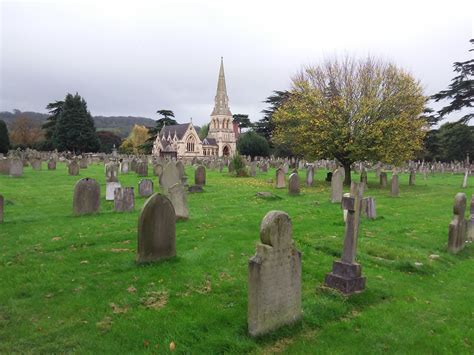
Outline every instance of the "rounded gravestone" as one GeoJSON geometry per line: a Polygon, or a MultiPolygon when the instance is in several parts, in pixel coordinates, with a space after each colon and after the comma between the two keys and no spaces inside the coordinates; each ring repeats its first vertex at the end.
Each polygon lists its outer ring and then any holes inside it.
{"type": "Polygon", "coordinates": [[[288,190],[289,194],[294,195],[298,195],[300,192],[300,184],[299,177],[297,173],[292,173],[289,178],[288,190]]]}
{"type": "Polygon", "coordinates": [[[139,195],[142,197],[148,197],[152,195],[153,193],[153,181],[149,179],[144,179],[140,181],[138,185],[139,195]]]}
{"type": "Polygon", "coordinates": [[[166,196],[156,193],[147,200],[144,205],[139,218],[138,227],[138,239],[137,262],[142,263],[154,262],[173,257],[176,255],[176,218],[174,208],[171,202],[166,196]]]}
{"type": "Polygon", "coordinates": [[[199,185],[201,186],[206,185],[206,170],[204,166],[201,165],[197,167],[195,171],[195,185],[199,185]]]}
{"type": "Polygon", "coordinates": [[[73,210],[75,215],[80,215],[98,213],[100,205],[100,187],[96,180],[89,178],[85,178],[80,180],[76,183],[74,191],[73,204],[73,210]]]}
{"type": "Polygon", "coordinates": [[[78,161],[73,160],[68,166],[68,174],[72,176],[75,176],[79,175],[79,169],[80,171],[79,164],[76,162],[78,161]]]}

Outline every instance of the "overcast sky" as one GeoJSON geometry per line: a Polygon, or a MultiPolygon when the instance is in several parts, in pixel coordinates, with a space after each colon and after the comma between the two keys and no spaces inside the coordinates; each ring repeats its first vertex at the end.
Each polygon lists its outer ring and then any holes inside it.
{"type": "Polygon", "coordinates": [[[213,107],[220,59],[223,55],[231,113],[247,113],[254,122],[262,117],[260,111],[266,106],[262,102],[272,91],[290,88],[290,79],[303,65],[317,63],[326,57],[348,54],[362,56],[369,54],[390,60],[407,69],[422,82],[427,96],[446,88],[453,76],[452,62],[469,59],[469,39],[473,37],[474,1],[310,1],[178,1],[14,1],[1,0],[1,47],[0,110],[45,111],[46,103],[64,98],[67,92],[78,93],[85,98],[93,115],[129,115],[156,118],[157,109],[172,109],[179,122],[207,123],[213,107]]]}

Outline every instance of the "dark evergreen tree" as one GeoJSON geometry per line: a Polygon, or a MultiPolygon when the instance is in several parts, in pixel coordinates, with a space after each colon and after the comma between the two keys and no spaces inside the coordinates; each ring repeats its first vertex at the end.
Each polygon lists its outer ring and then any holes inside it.
{"type": "Polygon", "coordinates": [[[249,115],[247,114],[234,114],[233,117],[233,122],[236,122],[241,130],[243,128],[248,128],[252,127],[252,124],[249,118],[249,115]]]}
{"type": "Polygon", "coordinates": [[[455,123],[447,123],[441,126],[438,132],[439,141],[441,153],[441,159],[446,162],[453,161],[464,161],[468,153],[472,157],[474,157],[474,134],[473,130],[474,128],[462,123],[457,122],[455,123]]]}
{"type": "Polygon", "coordinates": [[[10,142],[9,138],[8,129],[5,122],[2,120],[0,120],[0,153],[7,154],[10,146],[10,142]]]}
{"type": "Polygon", "coordinates": [[[60,151],[70,150],[76,153],[93,152],[97,151],[100,146],[93,119],[90,113],[87,109],[87,105],[84,99],[76,93],[74,96],[68,93],[61,108],[61,112],[57,120],[55,136],[56,134],[57,149],[60,151]]]}
{"type": "Polygon", "coordinates": [[[146,127],[150,130],[148,131],[150,136],[147,140],[141,147],[145,154],[150,154],[157,136],[163,127],[166,126],[175,125],[179,123],[174,119],[174,115],[173,111],[169,110],[158,110],[157,113],[162,117],[156,121],[156,127],[146,127]]]}
{"type": "MultiPolygon", "coordinates": [[[[432,97],[436,102],[447,99],[451,100],[449,104],[438,111],[439,118],[441,119],[450,113],[464,109],[473,107],[474,97],[474,58],[463,62],[456,62],[453,64],[454,70],[457,74],[452,80],[447,90],[444,90],[432,96],[432,97]]],[[[458,122],[467,123],[474,117],[474,113],[470,111],[461,118],[458,122]]],[[[474,46],[474,39],[470,39],[470,43],[474,46]]],[[[469,50],[470,52],[474,51],[474,48],[469,50]]]]}
{"type": "Polygon", "coordinates": [[[52,150],[56,148],[57,144],[56,135],[56,131],[58,119],[62,111],[64,105],[64,101],[60,100],[47,104],[46,109],[48,110],[50,115],[47,119],[46,123],[42,124],[42,128],[45,132],[45,141],[41,144],[43,144],[43,150],[52,150]]]}
{"type": "Polygon", "coordinates": [[[263,136],[267,140],[272,147],[272,134],[274,129],[274,125],[272,119],[274,113],[290,96],[290,92],[285,90],[286,91],[273,91],[273,94],[268,97],[264,102],[270,105],[269,107],[261,111],[264,115],[263,119],[260,120],[254,124],[255,132],[263,136]]]}
{"type": "Polygon", "coordinates": [[[237,148],[241,155],[250,155],[252,158],[257,156],[261,156],[265,157],[270,155],[270,148],[267,140],[253,131],[248,131],[240,136],[237,142],[237,148]]]}
{"type": "Polygon", "coordinates": [[[122,138],[114,133],[109,131],[98,131],[97,134],[100,144],[99,152],[111,153],[114,146],[118,149],[122,143],[122,138]]]}

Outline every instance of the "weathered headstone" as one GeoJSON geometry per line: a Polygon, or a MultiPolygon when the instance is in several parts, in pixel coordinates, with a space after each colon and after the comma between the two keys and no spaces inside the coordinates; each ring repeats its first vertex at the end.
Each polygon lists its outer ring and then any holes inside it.
{"type": "Polygon", "coordinates": [[[276,171],[276,187],[277,189],[284,188],[286,187],[285,180],[285,174],[282,168],[278,168],[276,171]]]}
{"type": "Polygon", "coordinates": [[[23,163],[21,159],[17,158],[13,158],[10,162],[9,171],[9,175],[12,177],[21,177],[23,174],[23,163]]]}
{"type": "Polygon", "coordinates": [[[155,164],[153,167],[153,171],[154,175],[158,177],[158,179],[160,178],[163,172],[163,165],[159,164],[155,164]]]}
{"type": "MultiPolygon", "coordinates": [[[[105,165],[106,173],[106,182],[118,182],[118,166],[117,164],[113,162],[110,162],[105,165]]],[[[113,190],[112,193],[113,195],[113,190]]]]}
{"type": "Polygon", "coordinates": [[[391,187],[391,196],[394,197],[399,197],[399,181],[397,172],[392,174],[391,187]]]}
{"type": "Polygon", "coordinates": [[[38,171],[42,170],[42,163],[41,159],[32,159],[31,162],[30,162],[33,169],[33,170],[38,171]]]}
{"type": "Polygon", "coordinates": [[[464,216],[466,207],[466,195],[463,193],[457,193],[455,197],[453,211],[454,216],[449,226],[448,248],[448,252],[455,254],[462,250],[464,248],[467,237],[467,222],[464,216]]]}
{"type": "Polygon", "coordinates": [[[355,196],[348,197],[344,197],[342,201],[342,208],[347,210],[344,244],[341,261],[334,261],[332,273],[327,273],[325,283],[327,286],[338,290],[347,295],[357,292],[364,291],[366,278],[361,276],[361,266],[356,261],[356,254],[362,203],[362,190],[361,185],[357,186],[355,196]]]}
{"type": "Polygon", "coordinates": [[[4,222],[4,199],[3,195],[0,195],[0,224],[4,222]]]}
{"type": "Polygon", "coordinates": [[[413,169],[410,170],[409,179],[409,184],[410,186],[414,186],[416,182],[416,171],[413,169]]]}
{"type": "Polygon", "coordinates": [[[306,177],[306,186],[311,187],[309,186],[313,186],[314,178],[314,167],[313,165],[309,165],[307,166],[306,177]]]}
{"type": "Polygon", "coordinates": [[[372,197],[368,197],[364,199],[364,204],[365,214],[368,220],[369,219],[376,219],[376,206],[375,199],[372,197]]]}
{"type": "Polygon", "coordinates": [[[100,187],[96,180],[89,178],[85,178],[80,180],[76,183],[74,191],[73,204],[73,210],[75,215],[91,214],[99,212],[100,204],[100,187]]]}
{"type": "MultiPolygon", "coordinates": [[[[187,199],[183,184],[177,183],[168,189],[169,194],[169,198],[173,205],[176,215],[176,219],[182,219],[187,220],[189,217],[189,212],[187,204],[187,199]]],[[[199,186],[201,185],[196,185],[199,186]]]]}
{"type": "Polygon", "coordinates": [[[463,188],[467,188],[468,179],[469,171],[467,168],[465,171],[462,187],[463,188]]]}
{"type": "Polygon", "coordinates": [[[470,215],[468,229],[468,235],[467,240],[473,242],[474,242],[474,195],[471,196],[470,207],[470,215]]]}
{"type": "Polygon", "coordinates": [[[84,157],[79,160],[79,165],[80,169],[86,169],[88,166],[88,161],[86,157],[84,157]]]}
{"type": "Polygon", "coordinates": [[[172,203],[166,196],[156,193],[145,202],[139,218],[138,231],[138,239],[137,262],[142,263],[154,262],[173,257],[176,255],[176,218],[174,209],[172,203]]]}
{"type": "Polygon", "coordinates": [[[134,194],[134,187],[125,187],[123,188],[119,187],[114,190],[114,210],[118,212],[130,212],[134,210],[135,203],[134,194]]]}
{"type": "Polygon", "coordinates": [[[201,165],[197,167],[195,171],[195,185],[199,185],[202,186],[206,185],[206,170],[204,166],[201,165]]]}
{"type": "Polygon", "coordinates": [[[342,168],[338,168],[333,172],[331,182],[331,202],[334,203],[341,203],[342,199],[343,191],[343,181],[342,174],[340,170],[342,168]]]}
{"type": "Polygon", "coordinates": [[[300,184],[299,177],[297,173],[292,173],[289,178],[288,191],[289,194],[292,195],[296,195],[300,194],[300,184]]]}
{"type": "Polygon", "coordinates": [[[295,248],[292,238],[292,227],[290,217],[283,211],[271,211],[263,218],[260,230],[260,239],[261,243],[257,244],[256,253],[249,261],[248,294],[248,329],[251,336],[259,336],[285,325],[291,324],[301,319],[301,253],[295,248]]]}
{"type": "Polygon", "coordinates": [[[48,171],[49,170],[56,170],[56,161],[54,159],[50,159],[47,164],[48,171]]]}
{"type": "Polygon", "coordinates": [[[180,180],[183,184],[186,183],[187,179],[185,172],[185,167],[182,161],[180,160],[176,162],[176,167],[178,171],[178,175],[180,180]]]}
{"type": "Polygon", "coordinates": [[[136,171],[137,175],[141,177],[145,177],[148,176],[148,165],[147,161],[139,161],[136,166],[136,171]]]}
{"type": "Polygon", "coordinates": [[[76,160],[74,160],[70,162],[68,166],[68,174],[71,176],[75,176],[79,175],[79,169],[80,171],[79,165],[76,160]]]}
{"type": "Polygon", "coordinates": [[[174,162],[170,162],[168,163],[167,163],[159,180],[160,183],[162,188],[163,194],[167,195],[168,193],[168,189],[172,186],[177,183],[180,183],[179,174],[178,170],[174,162]]]}
{"type": "Polygon", "coordinates": [[[123,174],[128,174],[129,170],[129,161],[125,159],[120,163],[120,172],[123,174]]]}
{"type": "Polygon", "coordinates": [[[106,200],[109,201],[113,201],[115,197],[115,189],[120,188],[121,188],[121,184],[118,182],[106,182],[106,200]]]}
{"type": "Polygon", "coordinates": [[[153,193],[153,181],[149,179],[144,179],[140,181],[138,186],[139,194],[140,197],[148,197],[152,195],[153,193]]]}
{"type": "Polygon", "coordinates": [[[384,188],[387,187],[387,181],[388,181],[387,177],[387,173],[385,172],[381,172],[380,175],[380,186],[384,188]]]}
{"type": "Polygon", "coordinates": [[[253,161],[250,165],[250,176],[252,177],[256,177],[256,175],[257,165],[255,161],[253,161]]]}

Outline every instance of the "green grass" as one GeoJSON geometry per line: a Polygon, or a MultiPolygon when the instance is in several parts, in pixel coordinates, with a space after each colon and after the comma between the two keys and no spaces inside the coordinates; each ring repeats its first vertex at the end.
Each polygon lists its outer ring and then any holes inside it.
{"type": "MultiPolygon", "coordinates": [[[[288,196],[286,190],[276,190],[267,180],[274,177],[274,170],[253,178],[234,178],[215,171],[208,171],[205,193],[188,195],[190,220],[177,223],[177,258],[162,263],[143,266],[135,265],[138,215],[145,199],[137,197],[135,213],[114,213],[112,202],[105,202],[105,177],[103,165],[95,165],[81,171],[80,177],[68,176],[66,167],[60,163],[55,171],[25,169],[24,177],[15,179],[0,175],[0,192],[6,198],[5,223],[0,226],[0,353],[119,353],[168,353],[170,342],[174,341],[178,353],[271,353],[281,351],[292,353],[474,353],[474,247],[471,243],[457,256],[446,253],[448,225],[451,219],[454,195],[461,190],[462,176],[448,174],[431,176],[425,181],[418,175],[416,186],[408,186],[408,175],[400,175],[401,198],[390,198],[388,190],[379,188],[373,173],[369,173],[369,189],[365,195],[376,197],[378,218],[374,221],[362,220],[358,247],[358,260],[367,279],[366,292],[348,298],[322,287],[325,275],[341,252],[344,227],[340,206],[329,203],[329,186],[324,181],[326,171],[317,171],[315,188],[302,188],[301,196],[288,196]],[[254,340],[247,335],[247,264],[259,239],[259,226],[264,215],[271,210],[283,210],[292,217],[294,239],[303,259],[303,321],[291,327],[285,327],[267,336],[254,340]],[[86,176],[96,178],[101,185],[101,212],[98,216],[72,217],[72,198],[75,181],[86,176]],[[256,191],[270,191],[283,198],[266,200],[255,197],[256,191]],[[439,254],[439,259],[430,259],[431,254],[439,254]]],[[[134,174],[119,176],[123,186],[137,186],[139,178],[134,174]]],[[[194,178],[192,168],[186,168],[190,182],[194,178]]],[[[474,191],[470,187],[465,192],[469,195],[474,191]]]]}

